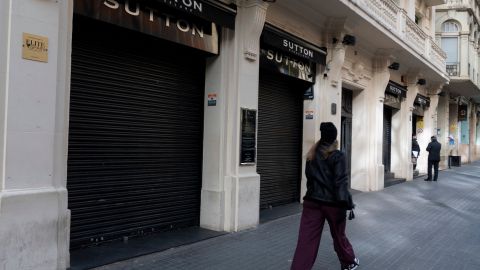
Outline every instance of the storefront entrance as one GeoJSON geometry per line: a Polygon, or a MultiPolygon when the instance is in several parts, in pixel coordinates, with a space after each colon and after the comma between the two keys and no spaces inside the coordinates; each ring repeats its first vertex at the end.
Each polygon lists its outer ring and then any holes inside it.
{"type": "Polygon", "coordinates": [[[71,212],[71,248],[96,244],[100,242],[148,234],[159,231],[199,225],[201,177],[202,173],[203,109],[205,66],[205,55],[199,51],[136,32],[83,17],[76,16],[74,22],[72,60],[67,189],[69,193],[69,208],[71,212]]]}
{"type": "MultiPolygon", "coordinates": [[[[392,171],[398,168],[392,168],[392,145],[395,138],[396,147],[398,147],[399,140],[407,139],[408,140],[412,138],[399,138],[398,134],[393,134],[393,124],[394,116],[401,108],[401,103],[406,97],[407,89],[402,85],[390,80],[385,90],[384,108],[383,117],[383,158],[385,186],[388,186],[398,182],[397,179],[392,171]]],[[[399,158],[398,149],[395,158],[399,158]]],[[[405,182],[405,179],[401,180],[405,182]]],[[[398,121],[397,117],[396,121],[398,121]]]]}
{"type": "Polygon", "coordinates": [[[257,171],[260,175],[260,199],[261,209],[299,201],[300,192],[299,192],[301,176],[302,155],[303,105],[303,84],[281,74],[275,74],[263,69],[260,74],[259,97],[258,130],[257,171]]]}
{"type": "Polygon", "coordinates": [[[258,123],[257,156],[257,171],[260,176],[260,208],[264,209],[299,201],[302,170],[303,116],[303,110],[304,98],[313,99],[313,91],[306,95],[307,90],[311,90],[315,81],[317,63],[324,63],[325,53],[320,49],[295,37],[291,36],[272,26],[267,25],[262,33],[261,42],[261,52],[259,85],[258,123]]]}
{"type": "Polygon", "coordinates": [[[392,127],[392,109],[386,106],[384,107],[383,128],[383,161],[384,169],[386,176],[391,170],[391,161],[392,127]]]}
{"type": "Polygon", "coordinates": [[[352,145],[352,111],[353,91],[346,89],[342,89],[342,105],[341,128],[341,137],[340,146],[341,150],[346,154],[346,168],[348,172],[349,182],[351,178],[351,167],[352,145]]]}

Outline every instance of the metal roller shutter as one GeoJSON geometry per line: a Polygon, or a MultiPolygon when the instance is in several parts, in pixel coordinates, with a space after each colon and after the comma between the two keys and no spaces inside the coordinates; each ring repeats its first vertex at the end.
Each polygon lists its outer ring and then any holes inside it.
{"type": "Polygon", "coordinates": [[[299,200],[299,188],[301,176],[301,163],[303,116],[303,92],[305,85],[301,82],[280,74],[273,74],[261,69],[260,73],[258,122],[257,163],[257,171],[260,175],[260,198],[261,208],[265,208],[294,202],[299,200]]]}
{"type": "Polygon", "coordinates": [[[156,39],[108,26],[101,30],[93,31],[100,34],[82,34],[90,28],[84,25],[74,33],[72,60],[68,171],[67,187],[69,194],[69,208],[71,212],[71,247],[75,248],[95,242],[183,227],[199,225],[203,135],[203,109],[205,58],[179,46],[172,46],[156,39]]]}
{"type": "Polygon", "coordinates": [[[391,160],[391,141],[392,133],[391,135],[392,129],[392,109],[388,108],[389,107],[384,107],[383,134],[383,155],[384,171],[386,172],[390,172],[391,160]]]}
{"type": "Polygon", "coordinates": [[[352,123],[353,101],[353,91],[346,89],[342,89],[342,100],[341,135],[340,148],[346,155],[346,168],[348,173],[349,181],[349,187],[351,182],[351,164],[352,142],[352,123]]]}

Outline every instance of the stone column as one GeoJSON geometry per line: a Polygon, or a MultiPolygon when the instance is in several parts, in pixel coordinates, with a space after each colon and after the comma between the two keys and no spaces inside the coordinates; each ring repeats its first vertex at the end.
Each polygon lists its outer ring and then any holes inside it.
{"type": "MultiPolygon", "coordinates": [[[[340,41],[341,34],[330,34],[325,38],[329,40],[327,50],[328,51],[326,67],[317,66],[317,73],[316,82],[314,86],[314,100],[306,100],[304,103],[304,110],[310,110],[314,111],[314,117],[315,121],[309,120],[304,120],[303,133],[302,168],[301,199],[306,194],[306,178],[304,172],[306,161],[306,155],[315,142],[320,139],[320,134],[319,127],[321,122],[333,122],[337,128],[338,132],[338,139],[340,138],[341,106],[341,79],[341,71],[345,58],[345,46],[338,40],[334,45],[331,41],[335,38],[340,41]],[[337,111],[336,114],[332,114],[331,109],[332,104],[336,104],[337,111]]],[[[345,21],[335,23],[337,29],[341,24],[345,21]]]]}
{"type": "MultiPolygon", "coordinates": [[[[448,156],[450,154],[451,146],[449,146],[448,137],[450,133],[449,128],[449,119],[450,115],[449,108],[449,92],[443,92],[438,95],[437,117],[437,128],[439,131],[438,141],[442,144],[441,155],[441,160],[440,165],[443,169],[447,166],[448,156]]],[[[425,152],[425,157],[421,156],[422,160],[424,166],[420,167],[422,173],[426,172],[427,160],[425,149],[421,149],[425,152]]],[[[434,106],[433,108],[432,104],[428,110],[429,114],[433,114],[434,106]]],[[[430,138],[425,138],[425,146],[420,147],[426,148],[430,138]]],[[[431,93],[430,98],[436,97],[435,95],[431,93]]],[[[426,117],[423,119],[427,119],[426,117]]]]}
{"type": "Polygon", "coordinates": [[[363,152],[352,151],[352,155],[354,159],[365,159],[367,168],[367,181],[366,186],[369,191],[377,191],[384,188],[384,176],[383,153],[383,117],[385,90],[390,77],[390,73],[388,67],[391,63],[390,57],[386,56],[379,56],[374,59],[373,66],[373,75],[369,89],[365,91],[364,109],[367,120],[363,124],[367,127],[368,133],[363,136],[356,136],[352,139],[365,142],[365,148],[363,152]]]}
{"type": "MultiPolygon", "coordinates": [[[[355,92],[352,104],[352,112],[353,116],[352,123],[352,147],[351,170],[351,187],[354,189],[364,191],[370,191],[371,189],[370,181],[373,181],[374,176],[370,176],[375,169],[372,162],[374,158],[370,158],[373,152],[370,148],[372,147],[370,139],[372,132],[370,122],[374,120],[371,117],[373,112],[370,112],[372,105],[377,106],[382,106],[381,114],[383,123],[383,97],[381,91],[375,95],[370,87],[373,83],[372,81],[365,89],[355,92]]],[[[382,80],[381,84],[385,84],[382,80]]]]}
{"type": "Polygon", "coordinates": [[[469,143],[470,151],[470,162],[476,161],[477,159],[476,146],[476,136],[477,128],[476,130],[477,117],[476,110],[477,112],[477,108],[478,104],[472,103],[469,120],[470,122],[470,135],[469,139],[470,145],[469,143]]]}
{"type": "Polygon", "coordinates": [[[392,132],[392,172],[394,172],[396,178],[404,178],[409,181],[413,179],[413,165],[411,161],[412,122],[412,114],[414,101],[419,91],[419,86],[417,83],[419,76],[416,74],[410,74],[406,76],[407,78],[407,96],[405,100],[401,102],[401,110],[395,114],[393,121],[393,126],[396,127],[396,132],[392,132]]]}
{"type": "Polygon", "coordinates": [[[468,72],[469,74],[468,67],[469,60],[468,51],[469,46],[468,37],[468,33],[462,33],[460,36],[460,63],[460,72],[459,76],[462,77],[468,78],[469,77],[468,72]]]}
{"type": "Polygon", "coordinates": [[[73,15],[73,1],[41,1],[26,0],[22,1],[0,1],[0,101],[2,109],[0,113],[1,154],[0,201],[0,264],[3,269],[66,269],[68,265],[69,213],[67,209],[66,170],[67,166],[68,112],[70,76],[71,26],[73,15]],[[22,52],[23,33],[33,34],[48,39],[48,61],[33,61],[24,58],[22,52]]]}
{"type": "Polygon", "coordinates": [[[421,149],[420,157],[417,161],[417,167],[420,173],[427,173],[428,159],[428,153],[426,149],[431,140],[431,136],[437,136],[438,142],[442,143],[442,150],[447,147],[447,139],[448,135],[444,135],[445,131],[441,131],[447,127],[448,127],[448,94],[447,98],[440,101],[440,95],[443,85],[435,85],[430,87],[427,91],[430,101],[430,105],[424,114],[424,128],[422,133],[417,136],[417,139],[421,149]],[[438,119],[442,119],[439,123],[438,119]]]}
{"type": "MultiPolygon", "coordinates": [[[[6,131],[5,126],[6,120],[7,94],[7,89],[10,87],[7,80],[9,68],[9,64],[7,60],[9,55],[9,45],[8,34],[10,30],[10,15],[11,1],[2,1],[0,4],[0,103],[0,123],[0,138],[1,142],[4,142],[6,138],[6,131]]],[[[0,150],[2,154],[0,157],[0,212],[1,210],[2,196],[5,189],[5,157],[2,153],[5,153],[5,144],[0,142],[0,150]]],[[[1,211],[0,216],[1,218],[1,211]]]]}
{"type": "MultiPolygon", "coordinates": [[[[341,117],[341,110],[342,76],[342,68],[345,61],[345,47],[340,40],[341,34],[334,36],[339,40],[335,43],[328,43],[328,56],[326,68],[323,74],[321,74],[322,79],[319,80],[315,86],[315,90],[317,91],[318,97],[315,98],[318,111],[316,122],[318,128],[321,122],[333,122],[338,129],[340,129],[341,117]],[[332,115],[332,105],[337,107],[336,113],[332,115]]],[[[333,40],[332,36],[329,40],[333,40]]]]}
{"type": "Polygon", "coordinates": [[[256,226],[259,221],[260,176],[256,173],[256,166],[240,166],[240,126],[241,108],[258,110],[259,56],[259,41],[265,20],[267,4],[260,0],[246,0],[237,2],[236,30],[223,30],[222,36],[221,53],[218,57],[212,59],[207,63],[206,88],[206,93],[217,93],[217,107],[205,107],[204,155],[201,212],[200,226],[219,231],[236,231],[256,226]]]}
{"type": "Polygon", "coordinates": [[[457,125],[459,124],[458,119],[458,103],[456,102],[450,102],[449,100],[449,134],[453,136],[454,138],[455,143],[454,145],[450,147],[449,155],[461,155],[460,150],[461,135],[459,133],[460,127],[457,125]]]}
{"type": "MultiPolygon", "coordinates": [[[[438,122],[438,116],[437,109],[439,101],[439,95],[434,92],[439,92],[434,90],[433,94],[430,94],[430,104],[431,110],[429,110],[429,119],[431,123],[430,124],[427,130],[430,134],[430,135],[429,139],[431,136],[438,136],[437,132],[438,122]]],[[[444,140],[443,138],[438,142],[442,142],[444,140]]]]}
{"type": "Polygon", "coordinates": [[[228,130],[229,126],[228,111],[228,96],[235,93],[232,89],[232,80],[236,75],[232,69],[226,68],[234,64],[234,31],[226,28],[221,31],[220,50],[220,55],[213,57],[207,59],[205,85],[204,122],[203,163],[200,220],[200,226],[212,230],[218,231],[229,230],[229,222],[230,208],[226,208],[227,200],[231,200],[231,195],[226,184],[227,156],[231,155],[231,148],[230,144],[236,144],[229,136],[228,130]],[[208,94],[215,94],[217,99],[216,106],[208,106],[208,94]]]}
{"type": "Polygon", "coordinates": [[[436,8],[435,6],[431,6],[430,8],[431,10],[430,27],[430,31],[429,35],[435,42],[435,38],[436,18],[436,8]]]}

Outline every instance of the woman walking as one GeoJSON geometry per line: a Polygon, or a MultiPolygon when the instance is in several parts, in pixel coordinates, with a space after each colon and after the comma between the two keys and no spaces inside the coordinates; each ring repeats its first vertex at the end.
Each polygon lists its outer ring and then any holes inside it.
{"type": "Polygon", "coordinates": [[[348,189],[348,176],[346,170],[346,163],[344,154],[338,150],[337,134],[337,130],[334,124],[330,122],[324,122],[320,124],[321,138],[310,150],[307,156],[307,160],[305,172],[307,179],[307,190],[304,200],[298,240],[297,246],[291,268],[293,270],[307,270],[312,269],[316,259],[325,220],[327,220],[330,227],[330,231],[334,242],[334,248],[340,261],[343,270],[351,270],[356,269],[359,265],[359,261],[355,256],[353,249],[345,234],[346,220],[346,216],[347,210],[352,210],[354,206],[351,195],[348,189]]]}

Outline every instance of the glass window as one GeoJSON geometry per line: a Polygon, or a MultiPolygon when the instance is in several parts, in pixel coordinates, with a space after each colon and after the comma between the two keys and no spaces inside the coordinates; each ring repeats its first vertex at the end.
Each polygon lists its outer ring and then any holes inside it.
{"type": "Polygon", "coordinates": [[[442,31],[445,32],[459,32],[459,26],[456,22],[452,21],[447,21],[442,24],[442,31]]]}
{"type": "Polygon", "coordinates": [[[457,63],[458,61],[458,37],[442,37],[441,40],[441,45],[442,49],[446,52],[447,56],[446,62],[449,63],[457,63]]]}

